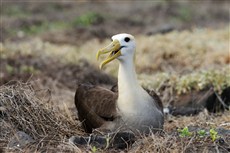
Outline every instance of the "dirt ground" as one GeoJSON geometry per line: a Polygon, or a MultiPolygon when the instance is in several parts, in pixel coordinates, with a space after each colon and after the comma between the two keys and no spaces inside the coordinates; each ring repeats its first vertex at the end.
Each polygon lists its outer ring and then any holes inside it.
{"type": "Polygon", "coordinates": [[[0,142],[0,152],[114,152],[230,152],[230,113],[228,109],[230,104],[229,91],[230,84],[229,19],[230,2],[226,1],[217,1],[211,0],[190,2],[186,1],[123,1],[116,2],[100,0],[75,2],[71,1],[53,2],[39,2],[19,0],[17,2],[9,0],[3,0],[1,4],[0,69],[0,123],[1,127],[0,142]],[[130,147],[124,150],[97,148],[93,146],[83,146],[79,147],[70,145],[67,141],[71,135],[86,135],[80,125],[74,104],[74,96],[77,83],[86,83],[104,86],[110,89],[117,81],[117,63],[108,66],[103,70],[99,70],[95,55],[97,50],[108,44],[111,36],[123,32],[132,34],[136,37],[137,45],[137,56],[141,59],[136,64],[138,78],[142,86],[150,90],[155,90],[162,100],[165,107],[170,107],[172,112],[165,117],[164,134],[145,137],[139,139],[130,147]],[[22,147],[10,147],[14,134],[18,131],[23,131],[32,137],[34,141],[22,147]],[[192,135],[181,136],[180,130],[187,127],[192,135]],[[210,134],[211,129],[218,132],[215,137],[210,134]],[[205,134],[198,134],[205,129],[205,134]],[[222,102],[229,106],[223,106],[222,102]]]}

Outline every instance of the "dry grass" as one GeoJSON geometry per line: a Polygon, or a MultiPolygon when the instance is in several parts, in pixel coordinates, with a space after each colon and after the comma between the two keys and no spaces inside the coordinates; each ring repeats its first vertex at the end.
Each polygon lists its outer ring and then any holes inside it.
{"type": "MultiPolygon", "coordinates": [[[[201,137],[197,134],[197,130],[203,129],[207,131],[212,128],[216,129],[221,128],[230,129],[230,118],[229,120],[230,113],[229,111],[222,114],[210,114],[205,110],[198,115],[189,117],[183,116],[178,117],[168,116],[165,121],[164,134],[153,134],[148,137],[144,137],[138,141],[134,144],[133,148],[131,148],[130,152],[159,152],[163,153],[176,152],[219,152],[217,151],[224,152],[228,152],[227,150],[229,146],[228,145],[223,147],[219,142],[219,140],[215,141],[210,140],[212,139],[208,135],[201,137]],[[189,127],[190,131],[192,132],[192,136],[182,137],[179,136],[178,129],[182,129],[185,127],[189,127]]],[[[230,139],[230,134],[220,136],[229,144],[230,139]]]]}
{"type": "MultiPolygon", "coordinates": [[[[5,85],[0,87],[1,126],[0,141],[1,139],[0,148],[6,149],[6,151],[15,152],[40,152],[45,151],[50,152],[54,152],[58,151],[63,152],[71,152],[92,151],[92,146],[86,146],[81,149],[68,143],[67,140],[70,136],[77,135],[84,135],[79,123],[79,121],[75,120],[68,115],[68,111],[60,111],[57,106],[50,102],[53,99],[47,98],[47,91],[37,90],[32,82],[30,83],[22,83],[18,82],[12,85],[5,85]],[[23,148],[13,149],[7,148],[7,145],[13,135],[19,130],[26,132],[36,141],[23,148]]],[[[198,129],[222,128],[229,129],[230,127],[230,111],[220,114],[210,114],[205,111],[198,115],[189,117],[183,116],[179,117],[167,116],[165,120],[164,133],[162,134],[151,135],[147,137],[143,137],[134,143],[132,148],[131,148],[126,151],[131,152],[189,152],[195,148],[195,152],[204,152],[213,150],[226,152],[227,147],[219,144],[219,140],[213,142],[209,136],[201,138],[195,134],[190,137],[180,137],[176,129],[181,129],[187,126],[192,127],[198,127],[198,129]]],[[[97,148],[98,151],[103,152],[111,151],[120,152],[119,150],[111,150],[109,149],[105,150],[97,148]]],[[[226,142],[230,141],[229,135],[221,136],[226,142]]]]}
{"type": "Polygon", "coordinates": [[[138,63],[137,61],[138,69],[142,72],[147,72],[148,68],[153,71],[159,70],[164,71],[175,73],[181,73],[184,71],[190,71],[202,69],[218,68],[218,66],[225,64],[229,64],[230,59],[229,40],[229,26],[225,27],[227,28],[217,30],[205,29],[194,29],[191,31],[181,31],[183,32],[174,31],[165,35],[158,35],[152,36],[148,38],[144,37],[140,37],[137,41],[138,45],[137,51],[138,63]]]}
{"type": "Polygon", "coordinates": [[[24,84],[18,82],[13,85],[9,85],[1,86],[0,91],[0,107],[2,108],[1,117],[1,129],[0,138],[3,142],[0,147],[6,147],[12,136],[15,132],[19,131],[23,131],[32,137],[36,142],[36,149],[40,150],[45,148],[54,147],[65,141],[67,137],[78,134],[82,134],[80,123],[64,115],[68,114],[62,114],[54,107],[49,104],[50,102],[37,96],[42,91],[36,91],[30,83],[24,84]]]}

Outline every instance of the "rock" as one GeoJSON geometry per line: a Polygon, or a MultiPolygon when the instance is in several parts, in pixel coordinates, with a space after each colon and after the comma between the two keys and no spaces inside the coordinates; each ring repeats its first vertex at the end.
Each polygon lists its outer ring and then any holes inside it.
{"type": "Polygon", "coordinates": [[[84,137],[82,136],[73,136],[70,138],[69,139],[69,143],[79,146],[80,145],[84,146],[85,145],[89,145],[94,146],[97,148],[109,148],[124,149],[130,146],[134,143],[136,139],[134,134],[132,132],[124,131],[122,132],[114,133],[110,133],[106,135],[102,135],[92,134],[89,136],[84,137]]]}
{"type": "Polygon", "coordinates": [[[204,89],[200,91],[192,91],[188,93],[184,94],[178,95],[177,100],[169,104],[169,106],[167,108],[169,112],[169,114],[171,114],[175,116],[180,115],[186,115],[190,116],[191,115],[195,115],[201,112],[205,109],[212,113],[222,112],[226,110],[229,110],[230,104],[230,87],[226,87],[222,92],[221,95],[219,95],[215,92],[213,88],[210,88],[204,89]]]}
{"type": "Polygon", "coordinates": [[[0,106],[0,118],[2,118],[6,116],[6,111],[7,111],[5,107],[0,106]]]}
{"type": "Polygon", "coordinates": [[[225,136],[230,136],[230,130],[228,129],[221,128],[217,128],[218,135],[219,134],[225,136]]]}
{"type": "Polygon", "coordinates": [[[83,145],[81,146],[88,145],[95,146],[97,148],[106,148],[106,137],[104,136],[91,135],[89,136],[84,137],[82,136],[72,136],[69,140],[70,143],[76,145],[83,145]]]}
{"type": "Polygon", "coordinates": [[[14,136],[13,136],[8,144],[8,148],[22,148],[29,144],[30,143],[32,143],[36,141],[30,136],[24,132],[22,131],[18,131],[17,134],[16,132],[14,136]]]}

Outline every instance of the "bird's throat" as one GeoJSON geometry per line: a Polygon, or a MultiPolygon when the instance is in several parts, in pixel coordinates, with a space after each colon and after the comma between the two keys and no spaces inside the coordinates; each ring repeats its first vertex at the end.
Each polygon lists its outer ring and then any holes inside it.
{"type": "Polygon", "coordinates": [[[143,90],[139,84],[138,83],[138,82],[134,65],[133,60],[132,58],[128,59],[124,60],[126,61],[120,61],[118,75],[118,107],[125,109],[126,107],[130,109],[135,109],[139,104],[139,100],[143,91],[143,90]]]}

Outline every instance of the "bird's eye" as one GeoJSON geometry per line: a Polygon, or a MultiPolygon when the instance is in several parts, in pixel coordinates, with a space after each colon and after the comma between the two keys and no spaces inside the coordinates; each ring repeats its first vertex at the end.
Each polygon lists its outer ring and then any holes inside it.
{"type": "Polygon", "coordinates": [[[130,38],[129,37],[125,37],[124,41],[127,42],[131,41],[130,40],[130,38]]]}

